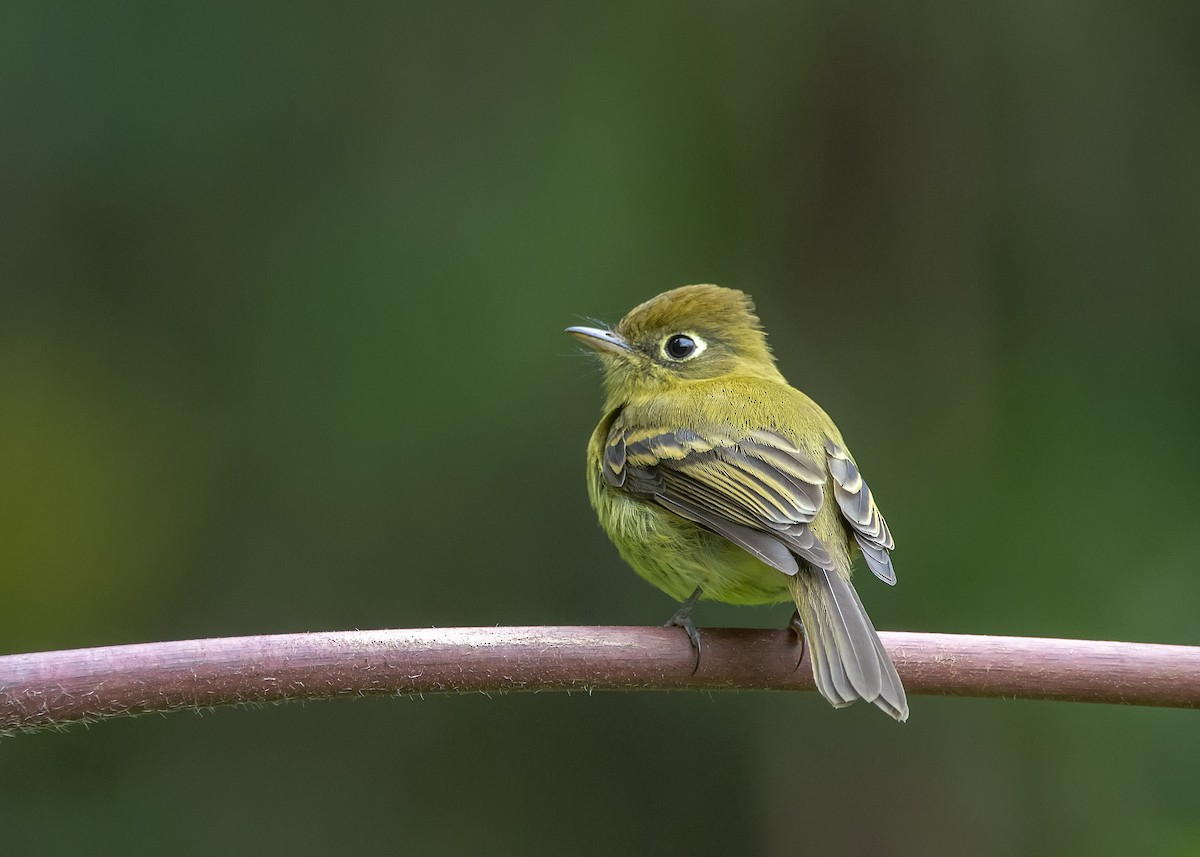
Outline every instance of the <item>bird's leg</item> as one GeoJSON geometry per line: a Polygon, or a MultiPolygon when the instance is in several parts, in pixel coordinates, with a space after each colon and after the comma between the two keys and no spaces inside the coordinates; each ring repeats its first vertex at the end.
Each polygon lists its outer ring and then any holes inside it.
{"type": "Polygon", "coordinates": [[[800,647],[800,656],[793,671],[798,670],[804,656],[806,643],[806,633],[798,610],[794,610],[787,627],[796,633],[800,647]]]}
{"type": "Polygon", "coordinates": [[[695,650],[695,662],[693,674],[698,670],[700,661],[700,637],[699,632],[691,615],[693,608],[704,592],[699,585],[692,594],[685,600],[677,611],[663,627],[669,627],[676,626],[684,629],[695,650]]]}

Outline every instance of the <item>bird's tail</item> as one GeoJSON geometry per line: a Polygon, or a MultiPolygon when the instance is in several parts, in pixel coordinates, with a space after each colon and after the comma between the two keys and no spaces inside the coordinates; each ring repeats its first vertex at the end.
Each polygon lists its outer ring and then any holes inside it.
{"type": "Polygon", "coordinates": [[[812,567],[802,570],[792,578],[792,592],[802,624],[818,690],[834,707],[842,708],[860,699],[873,703],[898,721],[907,720],[908,708],[905,692],[895,669],[850,581],[834,571],[812,567]]]}

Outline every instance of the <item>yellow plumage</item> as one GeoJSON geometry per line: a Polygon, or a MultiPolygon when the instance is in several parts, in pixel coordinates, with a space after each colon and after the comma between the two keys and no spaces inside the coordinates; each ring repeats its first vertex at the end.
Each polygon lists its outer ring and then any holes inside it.
{"type": "MultiPolygon", "coordinates": [[[[736,291],[702,284],[674,289],[635,308],[611,331],[572,327],[568,330],[599,352],[604,367],[605,413],[588,445],[588,491],[601,524],[623,557],[639,575],[679,601],[699,596],[733,604],[762,604],[792,599],[802,621],[819,691],[837,707],[863,697],[902,721],[908,714],[902,685],[849,581],[853,559],[862,552],[875,575],[894,583],[890,557],[892,538],[833,421],[811,399],[788,385],[777,369],[748,296],[736,291]]],[[[688,602],[675,620],[697,639],[688,602]]]]}

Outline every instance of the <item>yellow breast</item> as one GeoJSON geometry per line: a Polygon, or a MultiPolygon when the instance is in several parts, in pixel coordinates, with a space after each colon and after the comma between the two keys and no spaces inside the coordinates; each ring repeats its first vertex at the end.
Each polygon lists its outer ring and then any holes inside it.
{"type": "Polygon", "coordinates": [[[601,525],[625,561],[643,578],[677,600],[684,600],[700,585],[706,598],[733,604],[764,604],[788,600],[787,576],[759,561],[727,540],[650,502],[641,500],[609,485],[604,481],[598,460],[589,455],[588,470],[589,495],[601,525]]]}

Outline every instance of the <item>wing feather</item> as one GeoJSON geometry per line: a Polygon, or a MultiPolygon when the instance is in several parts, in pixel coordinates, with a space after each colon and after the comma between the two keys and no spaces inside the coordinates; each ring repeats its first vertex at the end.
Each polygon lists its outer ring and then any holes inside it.
{"type": "Polygon", "coordinates": [[[894,547],[892,535],[857,467],[843,448],[833,441],[827,439],[825,444],[828,455],[827,461],[833,480],[835,498],[844,519],[848,523],[870,569],[879,578],[889,584],[895,585],[896,577],[889,553],[894,547]]]}
{"type": "Polygon", "coordinates": [[[820,568],[834,568],[829,552],[808,526],[823,505],[826,476],[821,467],[790,441],[771,431],[754,431],[741,438],[687,430],[631,432],[617,421],[610,431],[603,460],[604,477],[608,483],[653,500],[669,510],[729,539],[767,564],[793,576],[798,570],[795,555],[820,568]]]}

